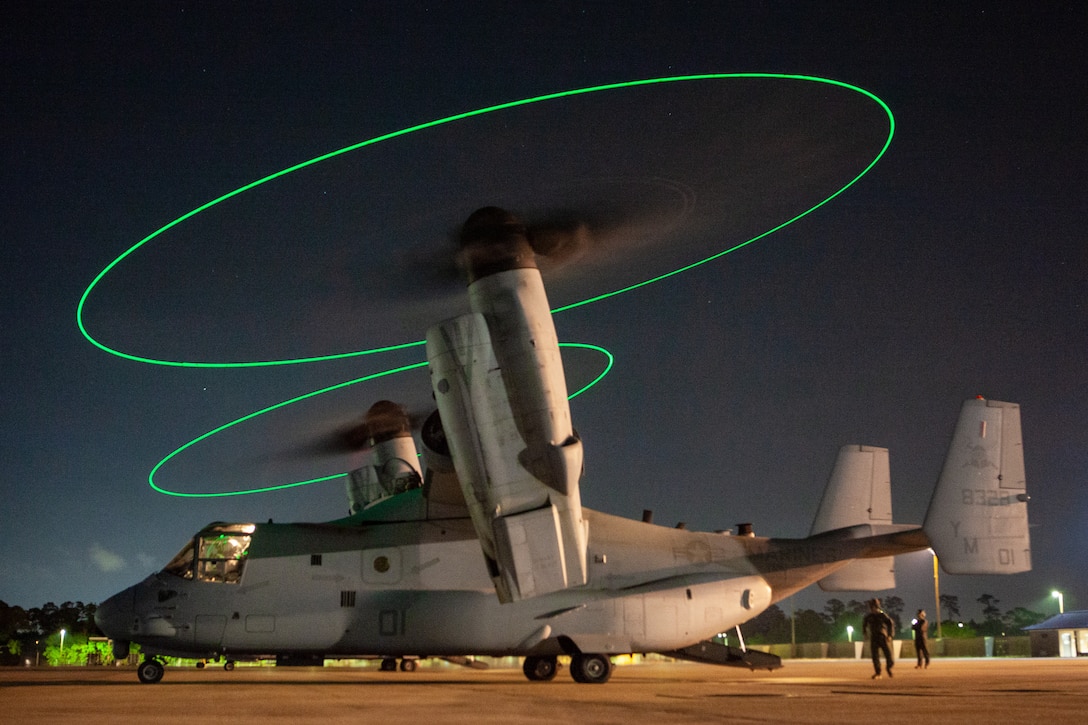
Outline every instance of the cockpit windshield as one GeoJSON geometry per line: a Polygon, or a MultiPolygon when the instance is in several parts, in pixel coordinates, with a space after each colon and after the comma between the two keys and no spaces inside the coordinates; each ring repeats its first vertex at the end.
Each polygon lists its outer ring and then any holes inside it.
{"type": "Polygon", "coordinates": [[[193,579],[193,561],[195,548],[191,539],[182,550],[178,552],[164,568],[163,571],[186,579],[193,579]]]}
{"type": "Polygon", "coordinates": [[[206,527],[169,562],[163,571],[186,579],[208,582],[238,583],[242,576],[247,558],[252,534],[255,528],[254,524],[228,524],[216,523],[206,527]]]}

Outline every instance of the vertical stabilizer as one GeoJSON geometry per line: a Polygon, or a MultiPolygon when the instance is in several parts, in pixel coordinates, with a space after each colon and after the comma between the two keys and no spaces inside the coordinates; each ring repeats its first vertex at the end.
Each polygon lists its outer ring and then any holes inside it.
{"type": "MultiPolygon", "coordinates": [[[[841,448],[827,485],[811,530],[813,535],[861,524],[892,524],[892,514],[889,454],[886,448],[855,445],[846,445],[841,448]]],[[[895,586],[894,556],[874,559],[859,559],[819,581],[819,587],[825,591],[857,591],[889,589],[895,586]]]]}
{"type": "Polygon", "coordinates": [[[945,571],[963,574],[1010,574],[1030,570],[1031,566],[1027,511],[1027,500],[1019,405],[977,398],[964,403],[942,471],[925,519],[924,529],[945,571]]]}

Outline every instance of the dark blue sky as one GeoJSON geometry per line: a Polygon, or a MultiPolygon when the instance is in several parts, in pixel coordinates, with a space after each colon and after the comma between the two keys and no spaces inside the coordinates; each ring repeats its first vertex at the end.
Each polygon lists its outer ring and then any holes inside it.
{"type": "MultiPolygon", "coordinates": [[[[1051,611],[1050,589],[1065,590],[1067,608],[1086,607],[1088,430],[1088,251],[1083,238],[1088,150],[1083,127],[1085,61],[1079,43],[1088,12],[1072,1],[1010,11],[1006,3],[906,4],[557,2],[534,10],[507,3],[370,3],[322,5],[189,3],[53,3],[40,10],[2,10],[4,244],[0,600],[25,606],[69,600],[98,601],[162,565],[198,527],[212,520],[325,520],[347,511],[339,481],[255,496],[202,499],[167,498],[147,487],[148,472],[166,454],[217,425],[309,391],[419,358],[418,351],[314,365],[235,370],[162,367],[119,359],[91,346],[76,327],[76,305],[98,273],[126,250],[181,214],[265,175],[378,135],[490,105],[604,83],[686,74],[760,72],[817,76],[853,84],[885,100],[897,121],[892,147],[871,172],[833,202],[765,240],[670,280],[556,317],[561,339],[603,345],[617,356],[615,372],[572,406],[587,453],[586,506],[633,517],[651,507],[658,521],[714,530],[751,520],[759,534],[806,535],[838,446],[849,441],[890,447],[896,519],[920,522],[961,400],[979,394],[1022,404],[1035,562],[1034,572],[1010,578],[947,578],[940,588],[966,602],[991,592],[1001,604],[1051,611]]],[[[685,140],[654,130],[668,106],[664,87],[655,95],[623,94],[463,122],[438,134],[388,143],[218,208],[133,255],[88,298],[87,320],[106,343],[148,357],[226,360],[365,349],[376,326],[401,342],[417,311],[402,319],[357,288],[381,273],[381,254],[352,244],[354,227],[382,239],[441,238],[524,167],[525,186],[499,194],[545,205],[578,197],[583,163],[627,177],[659,154],[726,238],[824,183],[807,174],[830,173],[823,146],[771,191],[764,172],[734,189],[720,177],[715,117],[695,96],[674,105],[706,120],[685,140]],[[751,194],[718,218],[704,208],[715,192],[751,194]]],[[[289,455],[265,456],[315,427],[347,418],[392,392],[426,401],[426,376],[418,371],[278,413],[178,458],[162,475],[182,490],[227,491],[223,481],[272,484],[311,465],[289,455]]],[[[756,88],[735,98],[737,109],[797,110],[790,103],[838,103],[830,89],[815,99],[756,88]]],[[[399,261],[390,295],[407,300],[432,298],[435,271],[399,261]]],[[[928,561],[914,556],[900,567],[899,594],[913,607],[932,601],[928,561]]],[[[862,147],[874,121],[851,110],[862,147]]],[[[761,169],[775,148],[747,145],[761,169]]],[[[829,595],[817,592],[801,602],[820,607],[829,595]]],[[[745,127],[750,139],[780,131],[745,127]]],[[[673,199],[665,183],[652,199],[673,199]]]]}

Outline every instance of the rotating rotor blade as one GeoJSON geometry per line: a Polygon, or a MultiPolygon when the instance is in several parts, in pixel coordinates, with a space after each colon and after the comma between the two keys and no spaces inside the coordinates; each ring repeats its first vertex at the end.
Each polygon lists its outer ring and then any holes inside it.
{"type": "Polygon", "coordinates": [[[397,436],[408,435],[420,429],[431,411],[411,411],[405,406],[385,400],[375,402],[362,419],[336,426],[331,430],[320,434],[310,442],[295,449],[295,455],[301,457],[326,457],[347,455],[367,451],[376,444],[397,436]]]}

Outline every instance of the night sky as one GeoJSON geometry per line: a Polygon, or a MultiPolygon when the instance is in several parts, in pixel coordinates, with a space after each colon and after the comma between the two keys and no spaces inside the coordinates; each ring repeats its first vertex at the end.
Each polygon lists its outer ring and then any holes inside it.
{"type": "MultiPolygon", "coordinates": [[[[105,268],[154,232],[202,205],[288,167],[381,135],[502,103],[603,84],[696,74],[775,73],[825,78],[863,89],[888,104],[895,121],[893,142],[871,171],[830,202],[766,238],[667,280],[555,315],[560,340],[603,346],[616,357],[613,372],[571,404],[586,451],[585,506],[634,518],[651,508],[658,523],[715,531],[750,521],[759,535],[806,536],[839,445],[859,443],[890,448],[895,520],[921,522],[962,400],[978,395],[1021,403],[1035,568],[1014,577],[941,577],[941,592],[959,596],[966,616],[978,616],[977,596],[992,593],[1001,607],[1056,612],[1051,589],[1064,591],[1066,609],[1088,608],[1088,305],[1086,66],[1082,44],[1088,13],[1079,1],[1010,10],[1007,3],[878,3],[550,2],[533,9],[513,3],[202,3],[60,3],[0,11],[3,153],[2,415],[0,425],[0,600],[27,607],[51,601],[98,602],[162,566],[199,527],[211,521],[327,521],[348,512],[342,479],[249,496],[173,497],[152,490],[148,473],[171,452],[218,426],[306,393],[424,359],[421,347],[307,364],[235,368],[152,365],[106,353],[80,334],[77,305],[89,334],[108,348],[151,360],[221,363],[318,357],[413,341],[462,304],[447,252],[451,233],[476,207],[498,203],[531,217],[589,208],[607,221],[608,237],[584,263],[546,273],[555,305],[617,289],[741,243],[809,209],[848,183],[880,154],[890,126],[878,103],[842,86],[770,78],[677,82],[568,97],[468,118],[346,153],[240,194],[156,236],[99,279],[105,268]]],[[[418,409],[430,400],[426,371],[418,369],[334,391],[248,421],[180,453],[155,475],[158,486],[181,493],[227,493],[347,471],[350,460],[307,455],[319,437],[389,396],[418,409]]],[[[901,557],[897,593],[910,607],[933,607],[930,557],[901,557]]],[[[565,352],[572,388],[597,374],[602,355],[565,352]]],[[[862,598],[809,590],[794,603],[819,609],[829,597],[862,598]]]]}

